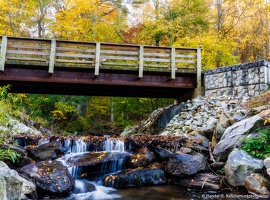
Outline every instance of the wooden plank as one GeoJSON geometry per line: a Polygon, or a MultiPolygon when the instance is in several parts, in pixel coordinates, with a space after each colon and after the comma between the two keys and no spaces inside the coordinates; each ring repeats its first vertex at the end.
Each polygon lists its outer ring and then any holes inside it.
{"type": "Polygon", "coordinates": [[[65,57],[70,58],[68,57],[77,58],[95,58],[95,55],[87,54],[75,54],[61,53],[56,53],[56,56],[59,57],[65,57]]]}
{"type": "Polygon", "coordinates": [[[34,46],[28,45],[13,44],[8,44],[8,46],[6,47],[11,48],[16,48],[31,49],[45,50],[49,50],[50,48],[50,46],[42,46],[32,45],[34,46]]]}
{"type": "Polygon", "coordinates": [[[144,61],[144,46],[141,45],[139,51],[139,78],[142,78],[143,76],[144,61]]]}
{"type": "Polygon", "coordinates": [[[127,57],[121,56],[104,56],[102,54],[100,58],[102,59],[117,60],[124,60],[135,61],[139,60],[138,57],[131,57],[125,56],[127,57]]]}
{"type": "Polygon", "coordinates": [[[196,71],[196,67],[192,66],[177,66],[176,69],[179,70],[183,69],[196,71]]]}
{"type": "Polygon", "coordinates": [[[7,36],[2,36],[1,50],[0,65],[0,71],[4,71],[5,64],[6,58],[7,42],[7,36]]]}
{"type": "Polygon", "coordinates": [[[8,60],[12,60],[25,61],[33,61],[46,62],[49,60],[40,58],[26,57],[16,57],[6,56],[7,61],[8,60]]]}
{"type": "Polygon", "coordinates": [[[196,49],[192,48],[176,48],[176,53],[181,52],[179,53],[184,53],[182,52],[187,53],[197,53],[197,49],[195,48],[196,49]]]}
{"type": "Polygon", "coordinates": [[[102,43],[101,49],[104,50],[116,50],[129,51],[133,51],[137,52],[139,49],[139,47],[137,46],[129,46],[121,45],[117,45],[113,44],[115,45],[106,44],[102,43]]]}
{"type": "Polygon", "coordinates": [[[90,53],[94,53],[97,51],[93,48],[94,49],[82,49],[74,48],[60,47],[56,47],[56,51],[59,52],[60,51],[64,51],[68,52],[71,51],[75,52],[90,53]]]}
{"type": "Polygon", "coordinates": [[[171,51],[171,78],[174,79],[175,79],[175,60],[176,62],[175,57],[175,48],[172,48],[171,51]]]}
{"type": "Polygon", "coordinates": [[[178,58],[197,58],[197,55],[188,55],[180,54],[176,54],[175,57],[178,58]]]}
{"type": "Polygon", "coordinates": [[[153,64],[144,64],[144,67],[151,68],[165,68],[170,69],[170,65],[169,64],[167,65],[153,64]]]}
{"type": "Polygon", "coordinates": [[[51,75],[54,71],[55,60],[56,50],[56,40],[52,40],[51,43],[50,59],[49,64],[49,72],[51,75]]]}
{"type": "Polygon", "coordinates": [[[130,51],[120,51],[106,50],[101,50],[101,54],[114,54],[119,55],[117,54],[122,55],[130,55],[137,56],[140,54],[138,52],[130,51]]]}
{"type": "Polygon", "coordinates": [[[31,38],[16,38],[8,37],[9,42],[12,43],[27,44],[25,43],[32,44],[43,44],[48,45],[50,44],[50,40],[35,39],[31,38]]]}
{"type": "Polygon", "coordinates": [[[42,55],[43,56],[49,56],[49,52],[43,52],[35,51],[31,51],[15,50],[7,50],[6,53],[8,54],[12,54],[25,55],[38,56],[42,55]]]}
{"type": "Polygon", "coordinates": [[[195,60],[176,60],[176,63],[190,63],[194,64],[198,62],[195,60]]]}
{"type": "Polygon", "coordinates": [[[138,67],[138,64],[136,63],[132,64],[126,63],[110,62],[101,62],[101,65],[108,65],[123,66],[133,66],[138,67]]]}
{"type": "Polygon", "coordinates": [[[171,60],[170,59],[166,59],[154,58],[144,58],[144,61],[155,62],[170,62],[171,60]]]}
{"type": "Polygon", "coordinates": [[[77,60],[73,60],[59,59],[55,59],[55,63],[67,63],[82,64],[92,64],[96,62],[93,61],[89,61],[77,60]]]}
{"type": "Polygon", "coordinates": [[[95,76],[98,76],[99,74],[100,60],[100,56],[101,44],[100,43],[96,43],[96,51],[95,66],[95,73],[94,71],[95,76]]]}
{"type": "Polygon", "coordinates": [[[162,57],[170,57],[170,54],[166,53],[149,53],[145,52],[144,55],[145,57],[148,56],[162,57]]]}

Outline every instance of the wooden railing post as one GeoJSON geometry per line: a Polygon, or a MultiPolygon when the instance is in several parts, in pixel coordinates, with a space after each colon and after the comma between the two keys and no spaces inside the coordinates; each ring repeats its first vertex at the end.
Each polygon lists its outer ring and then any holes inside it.
{"type": "Polygon", "coordinates": [[[101,44],[100,43],[96,43],[96,51],[95,66],[95,70],[94,75],[97,76],[99,75],[100,59],[100,52],[101,44]]]}
{"type": "Polygon", "coordinates": [[[171,79],[175,79],[175,49],[173,46],[171,49],[171,79]]]}
{"type": "Polygon", "coordinates": [[[56,55],[56,40],[54,39],[52,40],[51,41],[51,47],[50,54],[49,69],[49,73],[52,74],[54,73],[55,55],[56,55]]]}
{"type": "Polygon", "coordinates": [[[200,45],[198,49],[197,47],[197,84],[196,91],[195,95],[198,96],[202,95],[202,84],[201,86],[202,78],[202,74],[201,59],[201,55],[202,49],[200,45]]]}
{"type": "Polygon", "coordinates": [[[4,71],[6,57],[7,43],[7,36],[2,36],[1,52],[0,59],[0,71],[4,71]]]}
{"type": "Polygon", "coordinates": [[[144,61],[144,46],[141,45],[139,51],[139,78],[142,78],[143,76],[143,69],[144,65],[143,67],[144,61]]]}

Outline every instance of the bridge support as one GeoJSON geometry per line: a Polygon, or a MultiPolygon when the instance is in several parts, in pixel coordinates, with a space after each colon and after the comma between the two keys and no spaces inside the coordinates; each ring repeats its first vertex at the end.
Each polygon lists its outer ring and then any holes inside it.
{"type": "Polygon", "coordinates": [[[201,55],[202,49],[200,44],[199,48],[197,48],[197,88],[196,86],[195,92],[193,96],[195,97],[203,95],[202,94],[202,74],[201,59],[201,55]]]}
{"type": "Polygon", "coordinates": [[[2,71],[3,73],[4,70],[6,58],[7,42],[7,36],[2,36],[1,50],[0,65],[0,71],[2,71]]]}

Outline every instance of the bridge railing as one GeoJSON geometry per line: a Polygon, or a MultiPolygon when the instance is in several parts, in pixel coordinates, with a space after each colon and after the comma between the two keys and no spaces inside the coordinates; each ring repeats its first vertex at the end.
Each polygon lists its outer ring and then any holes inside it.
{"type": "Polygon", "coordinates": [[[117,69],[138,70],[138,77],[142,78],[145,71],[162,71],[171,72],[171,78],[174,80],[177,72],[190,72],[197,73],[197,78],[200,78],[201,70],[201,48],[190,48],[164,47],[132,45],[113,44],[107,43],[100,43],[82,42],[38,39],[1,36],[0,71],[4,71],[6,64],[17,64],[33,66],[41,66],[48,67],[48,72],[53,74],[56,67],[72,67],[93,68],[95,76],[98,76],[101,69],[117,69]]]}

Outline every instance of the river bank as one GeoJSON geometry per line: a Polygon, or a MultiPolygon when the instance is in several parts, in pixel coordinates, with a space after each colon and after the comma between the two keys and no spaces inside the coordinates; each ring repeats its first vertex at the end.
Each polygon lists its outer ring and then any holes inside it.
{"type": "MultiPolygon", "coordinates": [[[[95,181],[99,178],[100,185],[91,184],[83,185],[91,196],[100,186],[104,192],[105,185],[109,192],[117,187],[117,191],[112,192],[117,196],[108,197],[115,199],[138,199],[148,195],[150,199],[162,196],[171,199],[198,199],[202,198],[221,199],[241,199],[242,195],[257,194],[256,198],[268,198],[270,185],[267,169],[270,168],[268,158],[264,159],[253,158],[241,149],[243,138],[261,134],[256,128],[269,128],[267,121],[270,111],[268,106],[246,110],[247,99],[227,96],[220,97],[200,97],[176,106],[172,106],[156,110],[145,120],[133,127],[126,128],[120,137],[108,136],[68,137],[50,136],[43,131],[34,129],[14,120],[10,122],[10,126],[5,128],[14,132],[13,136],[20,147],[8,146],[21,154],[21,158],[15,163],[7,162],[9,167],[16,170],[26,181],[18,180],[18,184],[22,182],[32,186],[24,198],[38,198],[42,197],[51,198],[68,196],[72,199],[71,195],[76,187],[76,181],[84,179],[95,181]]],[[[1,193],[7,195],[8,191],[1,190],[1,193]]],[[[16,195],[21,195],[20,189],[16,195]]],[[[5,181],[5,185],[11,184],[5,181]]],[[[8,171],[7,167],[3,167],[8,171]]]]}

